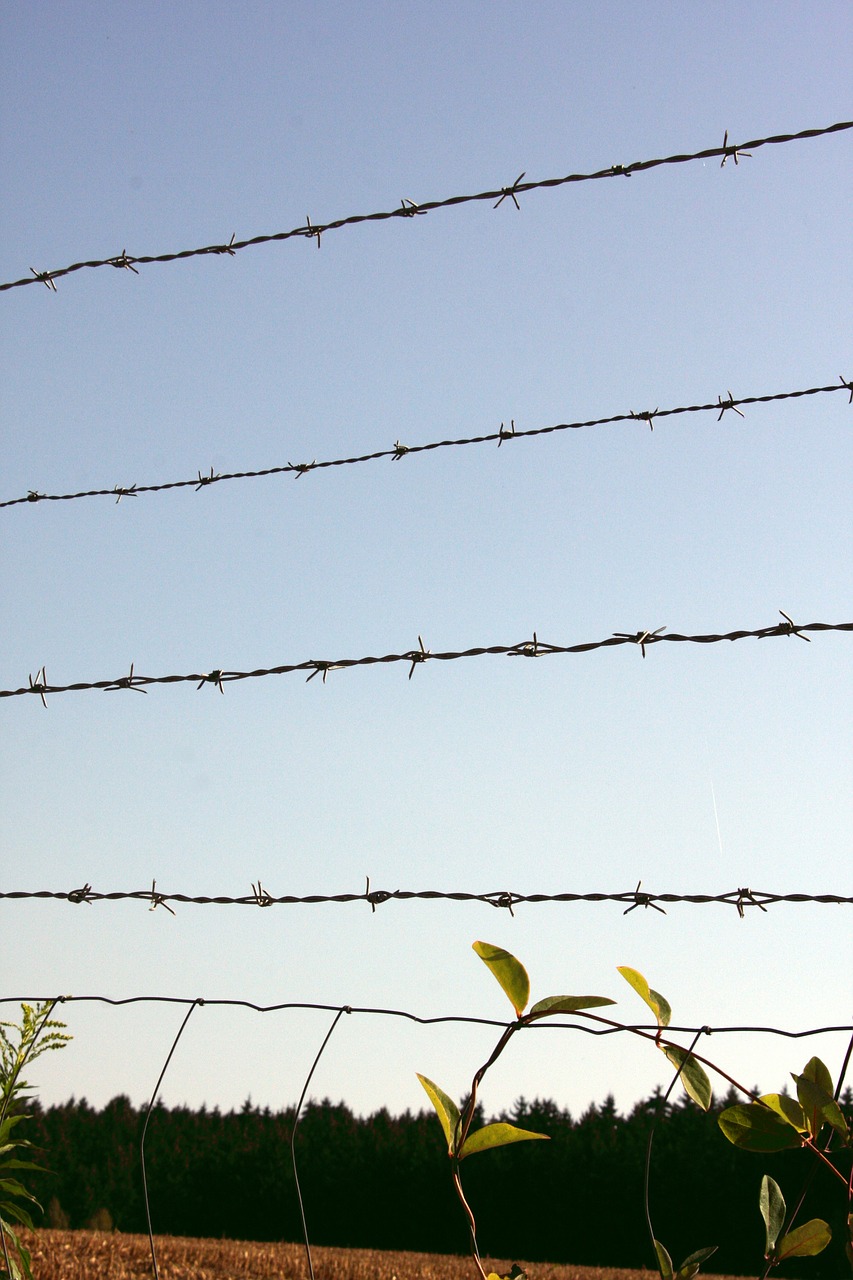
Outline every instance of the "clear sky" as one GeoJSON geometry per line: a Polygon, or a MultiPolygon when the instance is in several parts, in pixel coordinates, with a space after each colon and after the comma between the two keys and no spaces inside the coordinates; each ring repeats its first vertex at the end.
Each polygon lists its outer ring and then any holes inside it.
{"type": "MultiPolygon", "coordinates": [[[[394,446],[572,421],[820,386],[851,377],[851,133],[762,149],[736,166],[716,159],[526,194],[514,205],[472,204],[305,239],[131,271],[89,271],[2,294],[2,499],[344,457],[394,446]]],[[[141,694],[88,692],[0,701],[2,889],[145,890],[199,894],[327,894],[377,889],[545,892],[721,893],[741,886],[781,893],[851,893],[851,637],[831,634],[707,646],[628,647],[522,662],[500,658],[368,668],[205,687],[177,684],[141,694]]],[[[112,500],[27,504],[0,511],[1,688],[18,688],[43,666],[53,683],[227,669],[408,651],[543,640],[562,645],[663,626],[689,634],[773,626],[783,609],[798,622],[852,620],[850,406],[844,393],[714,413],[608,426],[327,470],[112,500]]],[[[721,145],[851,118],[848,3],[662,4],[476,3],[139,3],[3,6],[0,280],[91,258],[170,252],[465,193],[721,145]]],[[[509,1008],[469,945],[483,937],[526,961],[535,995],[598,992],[616,997],[625,1020],[644,1019],[615,965],[635,965],[671,1000],[676,1023],[804,1028],[852,1020],[850,907],[780,905],[739,919],[733,907],[672,905],[666,915],[609,904],[519,906],[512,917],[483,903],[407,903],[147,910],[144,903],[0,902],[0,995],[155,995],[344,1004],[503,1018],[509,1008]]],[[[163,1082],[166,1103],[285,1106],[295,1102],[330,1015],[198,1009],[163,1082]]],[[[354,1015],[337,1029],[311,1087],[363,1111],[425,1106],[416,1070],[460,1096],[496,1033],[354,1015]]],[[[73,1045],[32,1073],[44,1100],[149,1095],[183,1014],[176,1006],[110,1008],[66,1005],[73,1045]]],[[[612,1090],[622,1108],[667,1079],[663,1058],[630,1042],[559,1033],[520,1038],[487,1082],[486,1110],[539,1094],[578,1110],[612,1090]]],[[[847,1036],[812,1041],[719,1037],[709,1047],[735,1075],[775,1090],[816,1051],[837,1071],[847,1036]]]]}

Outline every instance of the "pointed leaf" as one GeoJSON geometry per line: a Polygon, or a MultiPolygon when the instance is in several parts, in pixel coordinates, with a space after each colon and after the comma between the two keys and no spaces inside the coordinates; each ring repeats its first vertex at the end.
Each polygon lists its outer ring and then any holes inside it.
{"type": "Polygon", "coordinates": [[[801,1137],[791,1124],[778,1113],[770,1108],[754,1104],[737,1104],[722,1112],[718,1118],[718,1124],[727,1139],[736,1146],[746,1150],[761,1152],[772,1152],[800,1146],[801,1137]]]}
{"type": "Polygon", "coordinates": [[[776,1112],[792,1126],[804,1135],[809,1131],[802,1108],[796,1100],[786,1095],[780,1094],[761,1095],[760,1100],[776,1112]]]}
{"type": "Polygon", "coordinates": [[[712,1098],[712,1091],[709,1078],[700,1063],[685,1050],[672,1046],[666,1046],[664,1052],[669,1061],[680,1070],[679,1078],[686,1092],[705,1112],[709,1109],[712,1098]]]}
{"type": "Polygon", "coordinates": [[[644,976],[636,970],[627,966],[617,966],[618,971],[640,996],[652,1011],[660,1027],[667,1027],[671,1019],[671,1007],[664,997],[650,987],[644,976]]]}
{"type": "Polygon", "coordinates": [[[698,1273],[702,1263],[715,1253],[719,1246],[710,1246],[696,1251],[683,1261],[675,1276],[675,1280],[692,1280],[698,1273]]]}
{"type": "Polygon", "coordinates": [[[416,1073],[418,1078],[430,1099],[443,1128],[448,1146],[448,1154],[453,1156],[455,1138],[460,1116],[459,1109],[450,1097],[434,1083],[423,1075],[416,1073]]]}
{"type": "Polygon", "coordinates": [[[469,1155],[491,1148],[527,1140],[547,1140],[548,1135],[538,1133],[522,1129],[507,1123],[494,1123],[485,1126],[468,1136],[459,1153],[459,1158],[462,1159],[469,1155]]]}
{"type": "Polygon", "coordinates": [[[478,941],[473,944],[473,949],[488,966],[509,999],[518,1017],[520,1017],[529,1000],[529,977],[524,967],[513,955],[501,948],[485,942],[478,941]]]}
{"type": "Polygon", "coordinates": [[[829,1095],[833,1095],[833,1087],[832,1078],[828,1069],[818,1057],[812,1057],[803,1069],[802,1075],[821,1087],[829,1095]]]}
{"type": "Polygon", "coordinates": [[[609,998],[598,996],[551,996],[537,1002],[530,1010],[528,1016],[563,1013],[572,1013],[580,1010],[611,1005],[615,1005],[615,1001],[609,998]]]}
{"type": "Polygon", "coordinates": [[[674,1273],[671,1258],[665,1246],[655,1239],[654,1244],[657,1257],[659,1270],[662,1280],[673,1280],[674,1273]]]}
{"type": "Polygon", "coordinates": [[[796,1084],[798,1097],[803,1109],[812,1136],[817,1136],[824,1123],[828,1123],[842,1135],[847,1136],[847,1122],[832,1094],[824,1089],[821,1084],[805,1075],[799,1076],[791,1073],[796,1084]]]}
{"type": "Polygon", "coordinates": [[[773,1253],[780,1232],[784,1224],[786,1212],[786,1204],[780,1188],[772,1177],[764,1174],[761,1184],[759,1200],[759,1208],[765,1224],[766,1238],[765,1257],[769,1258],[773,1253]]]}
{"type": "Polygon", "coordinates": [[[814,1219],[788,1233],[782,1238],[777,1247],[776,1258],[778,1262],[795,1256],[813,1256],[823,1251],[831,1241],[831,1231],[827,1223],[820,1219],[814,1219]]]}

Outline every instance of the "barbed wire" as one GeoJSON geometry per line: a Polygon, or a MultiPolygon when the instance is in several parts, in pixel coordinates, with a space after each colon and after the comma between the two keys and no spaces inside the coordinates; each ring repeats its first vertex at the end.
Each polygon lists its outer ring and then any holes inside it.
{"type": "Polygon", "coordinates": [[[507,201],[520,210],[518,196],[532,191],[555,188],[574,183],[614,177],[626,177],[663,166],[721,157],[721,169],[730,158],[736,164],[750,152],[765,146],[816,138],[853,128],[853,122],[841,121],[829,126],[769,136],[735,144],[729,142],[727,129],[722,145],[687,154],[678,154],[626,164],[612,164],[593,172],[579,173],[536,181],[525,181],[525,172],[520,173],[512,184],[475,194],[460,195],[418,203],[404,198],[398,208],[373,213],[349,215],[326,223],[313,224],[308,216],[305,224],[290,230],[238,240],[234,232],[228,242],[176,252],[137,256],[129,255],[125,249],[109,258],[83,261],[50,271],[30,267],[30,275],[0,284],[0,291],[41,283],[50,291],[56,292],[55,280],[81,270],[108,266],[135,274],[139,266],[154,263],[167,263],[206,255],[233,256],[239,251],[254,246],[305,237],[321,247],[321,237],[328,232],[363,223],[418,217],[439,209],[485,201],[495,201],[495,209],[507,201]]]}
{"type": "Polygon", "coordinates": [[[707,644],[751,638],[759,639],[795,636],[810,643],[808,632],[853,632],[853,622],[796,624],[780,609],[783,621],[768,627],[715,634],[689,635],[668,631],[663,627],[641,630],[634,633],[614,633],[602,640],[566,645],[541,642],[534,631],[532,639],[509,645],[479,646],[460,651],[433,652],[425,647],[422,637],[418,637],[419,648],[400,653],[329,660],[310,659],[299,662],[245,671],[217,669],[205,672],[159,676],[146,676],[136,673],[132,662],[128,674],[117,678],[83,681],[64,685],[48,683],[44,665],[28,677],[28,684],[14,689],[0,689],[0,699],[35,694],[47,708],[47,695],[90,690],[147,692],[147,686],[195,682],[198,691],[209,685],[224,693],[225,683],[308,671],[307,683],[320,675],[324,684],[330,672],[364,666],[403,663],[409,664],[408,679],[412,678],[416,667],[427,662],[446,662],[492,655],[534,659],[557,654],[578,654],[621,645],[637,645],[645,659],[647,647],[664,642],[707,644]]]}
{"type": "Polygon", "coordinates": [[[375,912],[376,907],[388,902],[432,901],[479,902],[514,913],[515,906],[548,903],[613,903],[625,907],[624,916],[638,908],[651,909],[667,914],[661,903],[699,905],[717,904],[734,907],[742,920],[750,906],[766,913],[769,906],[779,904],[853,905],[853,897],[835,894],[779,893],[742,887],[714,894],[700,893],[650,892],[642,889],[642,881],[632,890],[609,892],[520,893],[515,891],[499,890],[484,892],[425,890],[371,890],[369,876],[364,891],[331,894],[277,895],[270,893],[259,878],[251,893],[238,896],[220,895],[199,895],[157,890],[155,879],[150,889],[138,890],[96,891],[89,882],[72,890],[0,890],[0,900],[59,900],[76,905],[100,902],[139,901],[149,904],[150,911],[162,906],[174,916],[173,904],[268,907],[364,902],[375,912]]]}
{"type": "Polygon", "coordinates": [[[290,462],[260,469],[218,473],[212,467],[206,475],[200,469],[195,477],[158,483],[122,485],[49,495],[32,489],[25,496],[0,501],[0,509],[42,502],[70,501],[96,497],[114,497],[116,505],[124,498],[134,498],[140,495],[189,488],[197,492],[222,482],[259,478],[290,473],[298,480],[308,472],[371,462],[387,458],[397,462],[405,457],[447,448],[497,442],[499,448],[506,441],[543,436],[561,432],[624,422],[643,422],[653,431],[655,420],[686,414],[718,412],[718,423],[728,410],[742,417],[741,406],[783,401],[841,391],[849,392],[849,403],[853,403],[853,382],[839,375],[839,383],[791,391],[736,398],[728,391],[726,399],[720,394],[715,402],[636,412],[632,411],[598,418],[553,424],[538,428],[518,429],[513,418],[508,429],[502,421],[498,431],[474,436],[446,439],[407,446],[398,440],[392,447],[354,456],[294,464],[290,462]]]}

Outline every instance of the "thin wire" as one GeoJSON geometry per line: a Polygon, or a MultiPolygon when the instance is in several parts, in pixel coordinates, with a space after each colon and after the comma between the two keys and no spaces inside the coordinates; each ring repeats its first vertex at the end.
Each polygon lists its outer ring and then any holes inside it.
{"type": "Polygon", "coordinates": [[[769,906],[777,904],[853,905],[853,897],[836,894],[776,893],[740,887],[719,894],[653,893],[636,889],[617,892],[518,893],[503,890],[481,893],[461,891],[413,890],[346,892],[335,894],[284,895],[276,896],[253,888],[253,893],[240,896],[170,893],[148,890],[98,892],[87,882],[83,887],[71,890],[0,890],[0,900],[58,900],[76,905],[99,902],[138,901],[150,904],[149,909],[170,903],[200,905],[263,907],[365,903],[373,909],[387,902],[432,901],[476,902],[511,911],[520,904],[535,905],[546,903],[614,903],[628,908],[623,915],[637,908],[653,908],[660,903],[696,905],[719,904],[735,908],[742,919],[750,906],[765,912],[769,906]]]}
{"type": "Polygon", "coordinates": [[[315,1280],[308,1229],[298,1173],[295,1149],[295,1139],[301,1111],[307,1091],[321,1057],[343,1013],[352,1011],[345,1005],[338,1010],[319,1049],[308,1074],[296,1108],[291,1134],[290,1147],[295,1186],[299,1207],[310,1280],[315,1280]]]}
{"type": "Polygon", "coordinates": [[[432,652],[426,649],[419,636],[419,648],[394,654],[325,660],[310,659],[278,666],[244,671],[215,669],[211,671],[148,677],[135,673],[131,664],[130,674],[115,678],[77,682],[64,685],[48,683],[44,666],[30,676],[28,685],[0,691],[0,699],[35,694],[46,708],[48,695],[71,692],[99,690],[109,691],[128,690],[145,692],[146,686],[194,683],[198,690],[209,684],[224,694],[224,685],[231,682],[307,671],[309,681],[321,674],[324,685],[329,672],[364,666],[404,663],[409,665],[409,680],[418,666],[428,661],[446,662],[492,655],[536,658],[556,654],[579,654],[626,644],[639,646],[644,659],[647,647],[665,642],[702,644],[795,635],[808,642],[807,632],[853,632],[853,622],[795,624],[783,613],[784,621],[765,628],[696,635],[666,632],[664,628],[640,630],[635,633],[614,633],[602,640],[569,645],[555,645],[538,640],[535,631],[532,639],[508,645],[479,646],[461,651],[432,652]]]}
{"type": "MultiPolygon", "coordinates": [[[[338,1013],[343,1009],[347,1014],[399,1018],[420,1025],[458,1024],[504,1028],[514,1024],[502,1020],[465,1015],[445,1014],[426,1017],[407,1010],[367,1006],[356,1006],[310,1002],[283,1002],[265,1006],[245,999],[144,995],[117,998],[98,994],[41,997],[25,996],[0,996],[0,1005],[50,999],[60,1003],[98,1003],[116,1007],[138,1004],[172,1004],[190,1006],[189,1013],[195,1005],[247,1009],[262,1014],[294,1010],[338,1013]]],[[[667,1026],[667,1034],[680,1033],[694,1035],[699,1032],[709,1035],[744,1034],[776,1036],[788,1039],[801,1039],[828,1034],[853,1034],[853,1022],[802,1029],[794,1031],[767,1025],[726,1025],[717,1027],[681,1025],[667,1026]]],[[[546,1031],[569,1030],[597,1036],[642,1032],[657,1033],[660,1029],[658,1024],[621,1024],[600,1027],[581,1022],[573,1023],[552,1019],[527,1025],[524,1031],[546,1031]]]]}
{"type": "Polygon", "coordinates": [[[298,479],[311,471],[362,464],[388,458],[398,462],[402,458],[447,448],[477,445],[497,442],[499,447],[508,440],[518,440],[585,428],[640,421],[653,427],[654,420],[686,414],[718,412],[718,422],[728,410],[739,412],[739,406],[769,403],[846,390],[853,398],[853,384],[841,377],[838,384],[739,398],[719,396],[716,402],[642,412],[630,412],[580,421],[561,423],[530,429],[505,428],[503,423],[497,432],[459,438],[450,438],[414,445],[404,445],[397,441],[394,447],[354,456],[296,464],[290,463],[252,470],[216,473],[211,469],[207,475],[198,470],[196,477],[159,483],[122,485],[71,492],[48,494],[31,489],[27,495],[0,501],[0,509],[43,502],[60,502],[102,497],[114,498],[116,506],[124,498],[134,498],[140,495],[190,488],[196,492],[215,484],[287,474],[292,474],[298,479]]]}
{"type": "Polygon", "coordinates": [[[531,191],[554,188],[568,184],[606,178],[621,177],[666,165],[679,164],[722,156],[722,168],[730,157],[737,163],[747,150],[819,137],[853,128],[852,121],[835,123],[830,126],[755,139],[734,145],[729,143],[727,130],[722,147],[715,147],[689,154],[678,154],[624,165],[614,164],[594,172],[580,173],[538,181],[524,182],[524,172],[510,185],[476,194],[462,195],[417,204],[409,200],[402,201],[400,206],[388,211],[348,216],[323,224],[312,224],[309,217],[303,225],[288,231],[261,235],[238,241],[232,236],[229,242],[176,252],[139,256],[128,255],[125,250],[110,258],[77,262],[63,268],[47,271],[31,268],[28,276],[0,284],[0,291],[41,283],[54,293],[56,280],[83,269],[109,266],[138,274],[137,266],[152,263],[166,263],[204,255],[234,256],[237,251],[253,246],[297,238],[307,238],[320,246],[322,236],[330,231],[362,223],[421,216],[438,209],[482,201],[497,201],[496,206],[510,200],[519,209],[517,196],[531,191]]]}
{"type": "MultiPolygon", "coordinates": [[[[145,1140],[151,1114],[165,1074],[175,1050],[189,1019],[197,1005],[203,1004],[205,1000],[196,998],[191,1003],[176,1035],[159,1076],[147,1110],[140,1142],[140,1158],[144,1201],[154,1280],[158,1280],[159,1276],[151,1217],[145,1160],[145,1140]]],[[[73,997],[61,997],[60,999],[72,999],[73,997]]]]}

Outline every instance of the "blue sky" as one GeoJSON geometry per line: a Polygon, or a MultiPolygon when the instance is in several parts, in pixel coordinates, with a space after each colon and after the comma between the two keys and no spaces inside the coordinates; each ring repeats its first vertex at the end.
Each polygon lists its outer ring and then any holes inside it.
{"type": "MultiPolygon", "coordinates": [[[[416,443],[575,420],[817,386],[850,377],[850,133],[760,150],[737,166],[712,160],[523,195],[520,208],[479,204],[324,234],[320,250],[304,239],[128,272],[101,269],[2,294],[2,497],[155,482],[341,456],[416,443]]],[[[850,893],[850,639],[833,634],[722,645],[619,649],[526,662],[497,659],[341,671],[308,683],[294,675],[200,690],[180,684],[141,695],[88,693],[2,700],[2,888],[125,890],[243,895],[258,878],[276,895],[414,889],[538,892],[723,892],[744,885],[781,893],[850,893]]],[[[563,645],[656,626],[696,634],[773,625],[781,608],[800,622],[851,620],[850,407],[842,393],[713,414],[631,423],[323,471],[136,497],[16,506],[0,513],[4,628],[0,687],[17,688],[44,665],[52,682],[213,670],[406,651],[544,640],[563,645]]],[[[7,8],[2,19],[2,280],[84,259],[169,252],[422,201],[676,153],[850,119],[850,8],[837,4],[368,4],[90,4],[7,8]]],[[[617,997],[626,1021],[642,1013],[614,966],[641,968],[685,1024],[815,1026],[851,1021],[849,907],[781,906],[739,920],[733,908],[672,906],[666,916],[609,905],[519,906],[513,918],[484,904],[403,903],[149,911],[141,903],[0,902],[2,995],[156,995],[345,1004],[504,1017],[502,997],[469,947],[483,937],[521,956],[538,995],[592,991],[617,997]]],[[[260,1015],[196,1011],[163,1084],[167,1103],[293,1103],[330,1019],[317,1012],[260,1015]]],[[[363,1110],[423,1106],[416,1070],[460,1095],[492,1044],[487,1029],[418,1028],[366,1015],[343,1022],[319,1067],[314,1088],[363,1110]]],[[[74,1045],[38,1063],[43,1099],[149,1095],[181,1017],[177,1008],[65,1006],[74,1045]]],[[[633,1044],[531,1034],[490,1076],[487,1110],[538,1093],[578,1110],[612,1089],[622,1107],[666,1079],[662,1059],[633,1044]]],[[[846,1037],[799,1043],[745,1036],[712,1042],[727,1070],[775,1089],[815,1051],[836,1070],[846,1037]]]]}

